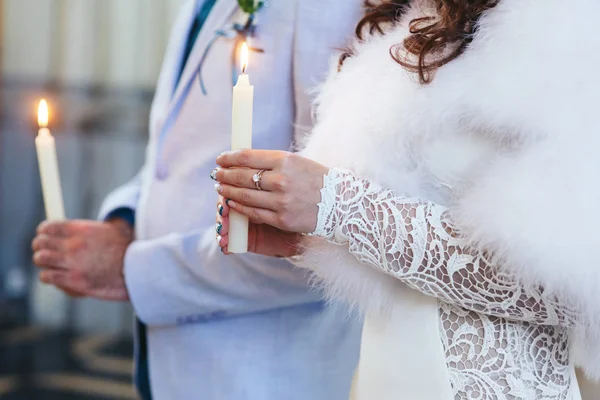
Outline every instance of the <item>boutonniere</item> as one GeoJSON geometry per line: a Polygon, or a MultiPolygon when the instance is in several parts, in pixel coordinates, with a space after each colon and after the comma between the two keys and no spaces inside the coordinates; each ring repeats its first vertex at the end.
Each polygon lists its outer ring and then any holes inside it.
{"type": "Polygon", "coordinates": [[[263,6],[264,5],[264,1],[247,0],[237,0],[239,7],[246,13],[250,15],[254,14],[260,10],[263,6]]]}
{"type": "MultiPolygon", "coordinates": [[[[248,42],[248,38],[254,37],[256,33],[256,15],[265,5],[265,1],[261,0],[237,0],[238,6],[246,15],[246,22],[242,24],[238,23],[233,23],[229,28],[216,30],[213,38],[209,43],[200,61],[197,72],[200,85],[203,95],[207,94],[206,88],[203,80],[201,70],[205,60],[208,55],[213,44],[220,38],[226,38],[234,41],[232,56],[232,81],[234,86],[240,72],[236,59],[239,49],[244,42],[248,42]]],[[[264,53],[263,49],[253,47],[248,45],[250,52],[264,53]]]]}

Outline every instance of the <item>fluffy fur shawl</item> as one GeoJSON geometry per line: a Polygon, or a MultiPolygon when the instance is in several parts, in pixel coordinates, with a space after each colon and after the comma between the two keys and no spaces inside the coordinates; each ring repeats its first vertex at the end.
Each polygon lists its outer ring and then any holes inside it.
{"type": "MultiPolygon", "coordinates": [[[[409,19],[433,12],[425,1],[416,1],[403,21],[383,36],[377,35],[355,45],[355,56],[346,61],[340,73],[333,71],[320,93],[317,110],[318,122],[302,154],[328,165],[348,168],[408,196],[413,196],[448,205],[459,225],[474,244],[495,252],[504,261],[497,267],[507,269],[523,282],[542,285],[548,293],[581,310],[581,327],[576,330],[579,363],[594,377],[600,377],[600,120],[597,112],[600,105],[600,36],[596,30],[600,4],[597,0],[501,0],[499,5],[482,16],[479,29],[467,53],[438,71],[432,83],[422,87],[415,76],[393,61],[388,50],[407,36],[409,19]]],[[[395,279],[360,264],[342,248],[314,240],[305,257],[334,295],[341,295],[364,308],[386,308],[405,288],[395,279]]]]}

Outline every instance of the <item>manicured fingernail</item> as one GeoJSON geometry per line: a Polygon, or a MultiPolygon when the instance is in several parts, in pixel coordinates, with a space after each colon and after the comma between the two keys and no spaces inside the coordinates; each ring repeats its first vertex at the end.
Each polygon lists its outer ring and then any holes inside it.
{"type": "Polygon", "coordinates": [[[219,193],[221,193],[222,189],[222,187],[220,183],[216,183],[214,186],[214,190],[219,193]]]}
{"type": "Polygon", "coordinates": [[[222,223],[217,223],[216,226],[216,231],[218,235],[219,233],[219,236],[222,229],[223,226],[222,223]]]}
{"type": "Polygon", "coordinates": [[[216,239],[218,247],[219,246],[221,246],[221,244],[222,236],[218,235],[217,235],[216,239]]]}
{"type": "Polygon", "coordinates": [[[220,204],[219,203],[218,212],[221,217],[223,215],[224,207],[220,204]]]}
{"type": "Polygon", "coordinates": [[[225,252],[225,247],[221,247],[221,251],[223,254],[227,254],[225,252]]]}
{"type": "Polygon", "coordinates": [[[211,179],[216,181],[217,179],[216,175],[218,171],[218,168],[216,168],[212,170],[210,174],[211,179]]]}

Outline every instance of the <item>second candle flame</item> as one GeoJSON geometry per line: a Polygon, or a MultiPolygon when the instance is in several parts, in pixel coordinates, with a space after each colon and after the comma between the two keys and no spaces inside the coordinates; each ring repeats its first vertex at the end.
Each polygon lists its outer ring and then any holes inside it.
{"type": "Polygon", "coordinates": [[[246,42],[244,42],[242,46],[241,53],[241,61],[242,73],[245,74],[248,66],[249,52],[248,46],[246,42]]]}
{"type": "Polygon", "coordinates": [[[45,99],[42,99],[39,104],[38,111],[38,123],[40,128],[47,128],[48,124],[48,107],[47,103],[45,99]]]}

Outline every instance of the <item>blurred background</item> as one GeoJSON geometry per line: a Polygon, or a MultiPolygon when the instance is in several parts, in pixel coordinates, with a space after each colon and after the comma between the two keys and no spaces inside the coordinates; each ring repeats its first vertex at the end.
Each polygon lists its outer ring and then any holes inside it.
{"type": "Polygon", "coordinates": [[[37,272],[31,262],[30,243],[36,227],[45,218],[34,141],[37,130],[36,112],[39,98],[47,98],[50,107],[50,127],[56,139],[67,215],[71,218],[95,218],[103,198],[109,191],[134,176],[143,161],[146,140],[149,109],[170,29],[183,0],[0,0],[1,115],[0,128],[0,399],[135,399],[131,388],[132,314],[127,305],[87,300],[73,300],[52,289],[37,283],[37,272]]]}
{"type": "MultiPolygon", "coordinates": [[[[50,108],[50,127],[56,139],[67,217],[72,218],[95,218],[102,200],[109,191],[131,178],[142,164],[147,136],[149,110],[169,32],[183,0],[0,0],[0,341],[0,400],[57,400],[136,399],[132,386],[132,312],[127,304],[105,303],[87,299],[70,299],[59,292],[38,283],[36,269],[32,266],[30,245],[37,225],[45,218],[34,141],[37,132],[37,106],[40,98],[47,98],[50,108]]],[[[599,399],[598,391],[589,388],[585,399],[599,399]]]]}

